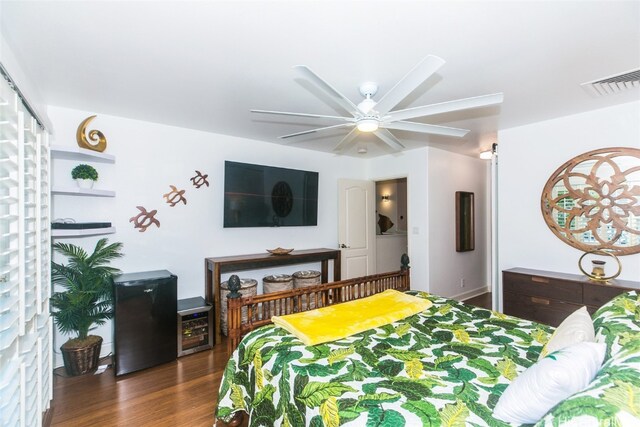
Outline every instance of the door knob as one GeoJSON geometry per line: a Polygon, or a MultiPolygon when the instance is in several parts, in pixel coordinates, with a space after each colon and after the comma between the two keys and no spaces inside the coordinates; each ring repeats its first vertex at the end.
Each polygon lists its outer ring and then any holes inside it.
{"type": "Polygon", "coordinates": [[[339,246],[339,248],[350,248],[350,246],[348,246],[342,243],[340,243],[339,246]]]}

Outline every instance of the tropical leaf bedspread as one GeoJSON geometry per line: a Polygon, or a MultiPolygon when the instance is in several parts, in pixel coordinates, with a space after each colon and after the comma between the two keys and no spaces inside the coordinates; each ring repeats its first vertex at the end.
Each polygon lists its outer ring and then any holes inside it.
{"type": "Polygon", "coordinates": [[[228,421],[234,413],[242,410],[250,414],[250,426],[393,426],[503,426],[508,425],[492,417],[492,410],[503,391],[514,378],[535,362],[553,329],[547,326],[501,314],[421,292],[410,291],[415,295],[431,300],[434,304],[423,312],[394,323],[330,343],[307,347],[287,331],[273,325],[260,328],[247,335],[233,354],[225,370],[220,390],[217,417],[228,421]]]}

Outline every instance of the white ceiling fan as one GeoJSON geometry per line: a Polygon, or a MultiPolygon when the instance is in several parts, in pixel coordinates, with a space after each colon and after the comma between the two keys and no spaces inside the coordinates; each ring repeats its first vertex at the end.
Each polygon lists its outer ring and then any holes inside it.
{"type": "Polygon", "coordinates": [[[378,102],[373,99],[379,86],[373,82],[363,83],[359,89],[364,99],[357,106],[306,66],[302,65],[293,67],[297,73],[313,83],[347,112],[350,117],[264,110],[250,110],[255,113],[281,115],[326,120],[336,120],[342,123],[290,134],[279,137],[283,139],[339,128],[352,128],[350,132],[334,147],[334,151],[340,151],[356,138],[359,132],[371,132],[395,151],[399,151],[406,147],[388,130],[400,130],[455,137],[464,137],[470,130],[407,121],[414,118],[499,104],[503,101],[503,94],[499,93],[392,111],[392,109],[441,67],[446,61],[434,55],[428,55],[410,71],[390,90],[378,102]]]}

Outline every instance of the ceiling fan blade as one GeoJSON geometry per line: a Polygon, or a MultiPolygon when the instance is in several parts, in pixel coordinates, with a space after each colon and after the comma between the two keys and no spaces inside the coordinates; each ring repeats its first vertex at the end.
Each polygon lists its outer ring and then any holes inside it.
{"type": "Polygon", "coordinates": [[[306,66],[303,65],[295,66],[294,67],[299,74],[312,82],[326,93],[343,108],[350,114],[355,116],[355,114],[358,110],[356,105],[316,74],[306,66]]]}
{"type": "Polygon", "coordinates": [[[280,111],[262,110],[250,110],[250,112],[255,113],[266,114],[281,115],[303,117],[308,118],[331,119],[341,120],[348,121],[355,121],[355,119],[353,118],[339,116],[323,115],[303,113],[285,112],[280,111]]]}
{"type": "Polygon", "coordinates": [[[299,132],[282,136],[278,137],[281,139],[287,139],[287,138],[299,136],[309,134],[326,130],[340,128],[344,127],[355,126],[355,123],[345,123],[341,124],[324,127],[308,130],[299,132]]]}
{"type": "Polygon", "coordinates": [[[358,134],[358,130],[354,127],[334,148],[333,151],[338,152],[340,151],[347,145],[352,141],[353,141],[358,134]]]}
{"type": "Polygon", "coordinates": [[[372,133],[375,135],[392,148],[396,151],[400,151],[405,147],[392,133],[385,129],[380,128],[372,133]]]}
{"type": "Polygon", "coordinates": [[[395,122],[387,124],[383,124],[384,128],[390,129],[403,130],[438,135],[442,135],[454,137],[464,137],[470,130],[457,128],[435,125],[411,122],[402,121],[400,122],[395,122]]]}
{"type": "Polygon", "coordinates": [[[375,109],[381,116],[387,113],[406,97],[422,83],[438,70],[445,62],[443,59],[433,55],[428,55],[412,69],[390,90],[383,97],[376,105],[375,109]]]}
{"type": "Polygon", "coordinates": [[[391,112],[383,118],[386,121],[400,121],[413,118],[427,116],[454,111],[477,108],[499,104],[503,102],[503,93],[498,93],[487,95],[462,99],[406,109],[391,112]]]}

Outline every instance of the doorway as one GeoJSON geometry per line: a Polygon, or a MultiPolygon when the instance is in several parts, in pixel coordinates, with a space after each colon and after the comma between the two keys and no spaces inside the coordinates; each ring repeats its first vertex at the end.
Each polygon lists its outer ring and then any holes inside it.
{"type": "Polygon", "coordinates": [[[399,270],[401,254],[408,253],[408,245],[407,226],[408,222],[407,195],[407,177],[384,180],[375,182],[376,204],[375,220],[376,224],[376,272],[380,273],[399,270]]]}
{"type": "Polygon", "coordinates": [[[378,181],[338,179],[338,236],[341,253],[341,277],[345,279],[378,273],[397,271],[400,267],[401,254],[408,253],[407,219],[407,178],[398,178],[378,181]]]}

